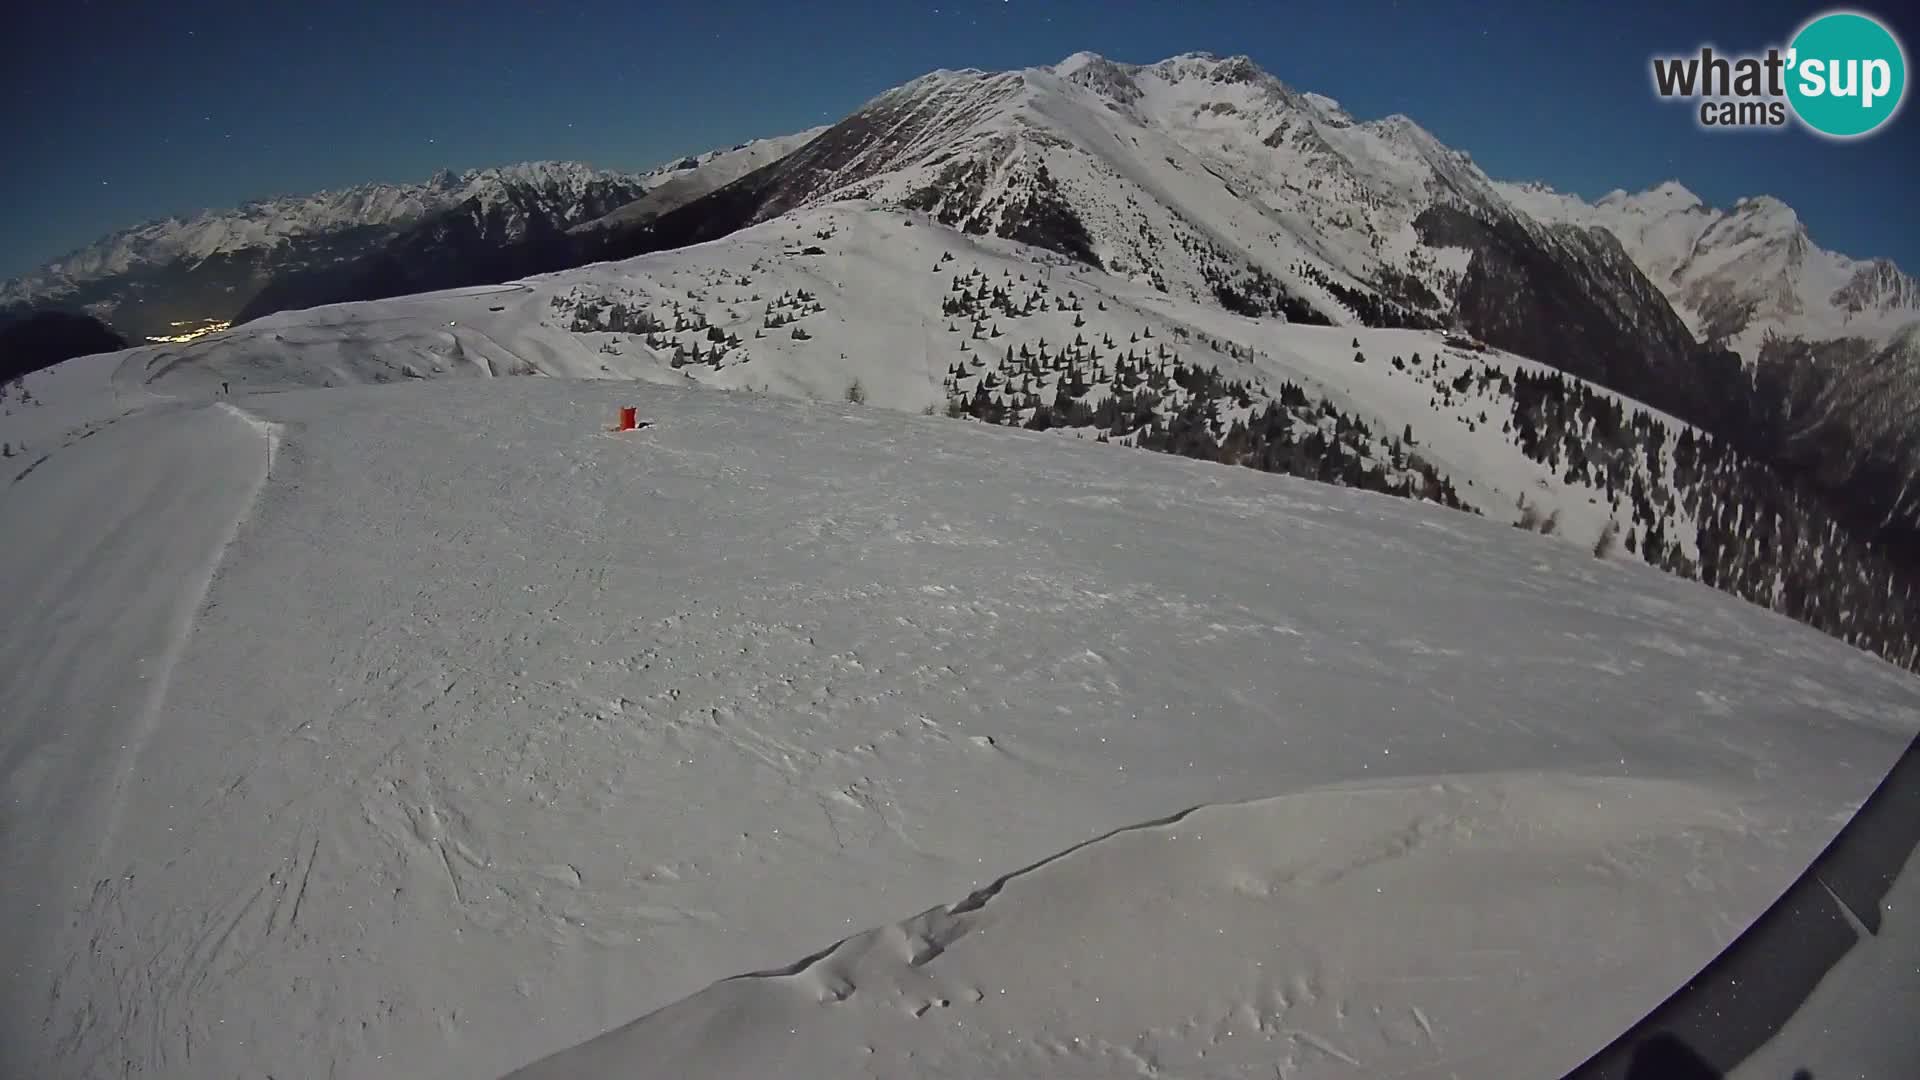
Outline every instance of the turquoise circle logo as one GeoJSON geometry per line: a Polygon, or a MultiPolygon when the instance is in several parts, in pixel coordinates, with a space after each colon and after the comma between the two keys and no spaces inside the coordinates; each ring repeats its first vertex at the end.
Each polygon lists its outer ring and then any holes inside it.
{"type": "Polygon", "coordinates": [[[1906,57],[1900,43],[1887,28],[1871,16],[1843,10],[1819,16],[1804,25],[1789,44],[1787,96],[1796,115],[1809,129],[1831,138],[1846,139],[1863,136],[1883,126],[1898,111],[1905,94],[1906,57]]]}

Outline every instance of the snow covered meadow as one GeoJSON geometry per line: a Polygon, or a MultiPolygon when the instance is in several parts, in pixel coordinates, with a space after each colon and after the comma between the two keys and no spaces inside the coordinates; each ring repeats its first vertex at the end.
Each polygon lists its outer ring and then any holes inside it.
{"type": "MultiPolygon", "coordinates": [[[[7,927],[0,1073],[28,1076],[724,1076],[1540,1076],[1573,1066],[1676,987],[1761,911],[1832,836],[1920,726],[1920,694],[1908,675],[1806,628],[1699,586],[1456,511],[1115,446],[863,407],[639,382],[465,379],[262,392],[215,404],[179,380],[161,398],[126,372],[133,355],[88,358],[31,378],[39,399],[34,466],[0,490],[1,590],[16,606],[0,634],[0,913],[7,927]],[[652,426],[618,436],[606,430],[625,403],[652,426]]],[[[260,334],[244,356],[295,363],[260,334]]]]}

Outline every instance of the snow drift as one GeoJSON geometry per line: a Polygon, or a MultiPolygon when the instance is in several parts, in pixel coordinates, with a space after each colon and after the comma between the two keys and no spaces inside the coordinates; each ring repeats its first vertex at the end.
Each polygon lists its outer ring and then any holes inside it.
{"type": "Polygon", "coordinates": [[[839,1075],[1001,1076],[1232,1075],[1556,1076],[1578,1060],[1573,1047],[1605,1038],[1644,999],[1643,965],[1659,934],[1701,934],[1715,919],[1713,903],[1628,869],[1615,852],[1683,862],[1740,829],[1715,791],[1665,782],[1527,775],[1335,788],[1230,806],[1211,806],[1103,838],[908,920],[855,936],[792,967],[733,979],[514,1075],[514,1080],[589,1077],[839,1075]],[[1647,940],[1596,958],[1586,923],[1596,895],[1637,912],[1647,940]],[[1543,1039],[1517,1017],[1551,1015],[1556,1037],[1543,1039]]]}

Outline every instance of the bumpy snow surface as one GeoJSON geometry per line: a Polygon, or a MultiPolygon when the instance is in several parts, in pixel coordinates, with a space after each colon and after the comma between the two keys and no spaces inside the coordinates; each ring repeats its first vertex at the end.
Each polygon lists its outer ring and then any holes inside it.
{"type": "Polygon", "coordinates": [[[853,1076],[1534,1077],[1569,1068],[1635,1020],[1741,931],[1820,850],[1920,726],[1920,691],[1892,667],[1726,596],[1462,513],[1117,447],[955,421],[697,388],[531,378],[259,393],[223,405],[112,388],[114,358],[89,358],[38,377],[39,415],[86,421],[68,440],[33,434],[38,465],[0,489],[0,882],[0,1075],[28,1077],[550,1077],[853,1076]],[[621,404],[640,406],[643,430],[607,432],[621,404]]]}

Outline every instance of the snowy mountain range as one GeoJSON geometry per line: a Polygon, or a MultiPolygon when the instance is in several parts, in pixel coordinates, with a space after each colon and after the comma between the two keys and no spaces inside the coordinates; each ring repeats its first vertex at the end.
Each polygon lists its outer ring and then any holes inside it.
{"type": "MultiPolygon", "coordinates": [[[[1190,54],[1140,66],[1081,52],[1056,65],[1010,72],[938,71],[880,95],[832,126],[672,163],[644,176],[602,179],[579,167],[539,167],[534,178],[481,174],[359,195],[376,223],[327,231],[320,255],[296,244],[245,239],[300,230],[254,220],[161,230],[149,246],[171,282],[219,283],[225,317],[243,321],[279,310],[494,283],[710,241],[797,211],[839,206],[923,214],[946,228],[1032,244],[1130,285],[1233,314],[1316,325],[1459,330],[1708,429],[1758,460],[1787,465],[1830,494],[1853,526],[1905,536],[1920,522],[1919,362],[1912,353],[1915,282],[1885,261],[1863,263],[1817,248],[1784,204],[1755,197],[1726,212],[1707,208],[1677,184],[1589,203],[1533,185],[1500,183],[1403,115],[1359,122],[1328,97],[1292,88],[1245,58],[1190,54]],[[244,287],[204,269],[237,263],[247,271],[244,287]],[[182,275],[179,250],[217,251],[182,275]]],[[[348,221],[350,198],[329,195],[293,204],[315,222],[348,221]]],[[[73,267],[129,265],[124,242],[73,267]]],[[[146,305],[105,299],[122,322],[146,305]]],[[[97,290],[135,280],[131,278],[94,277],[97,290]]]]}
{"type": "Polygon", "coordinates": [[[577,162],[532,162],[453,173],[445,170],[418,184],[367,184],[344,190],[259,200],[230,209],[155,221],[109,235],[26,276],[0,283],[0,311],[52,308],[88,312],[132,339],[173,336],[234,319],[267,285],[297,274],[335,271],[379,254],[411,231],[453,214],[492,224],[491,244],[505,246],[598,218],[663,185],[679,184],[711,167],[726,171],[736,161],[757,161],[784,140],[767,140],[681,159],[640,174],[601,171],[577,162]]]}
{"type": "MultiPolygon", "coordinates": [[[[1081,52],[1054,66],[1012,72],[938,71],[880,96],[837,125],[685,158],[640,175],[601,173],[573,163],[538,163],[251,203],[232,211],[154,222],[109,237],[0,288],[0,304],[83,306],[134,337],[325,299],[365,299],[381,289],[484,283],[442,280],[405,265],[433,244],[398,253],[385,248],[395,235],[471,199],[470,217],[520,201],[519,218],[474,231],[495,247],[524,248],[491,261],[530,273],[682,237],[688,222],[645,240],[629,234],[752,173],[741,189],[690,214],[693,235],[705,236],[802,206],[850,198],[929,211],[958,228],[1031,236],[1122,275],[1146,278],[1174,291],[1316,321],[1499,323],[1467,274],[1472,252],[1499,245],[1485,232],[1507,230],[1602,291],[1630,298],[1609,316],[1655,334],[1659,365],[1683,345],[1674,331],[1730,345],[1751,362],[1766,335],[1822,340],[1855,335],[1883,344],[1920,317],[1920,286],[1884,259],[1864,263],[1815,247],[1791,209],[1767,196],[1745,200],[1730,211],[1711,209],[1675,182],[1635,196],[1618,191],[1592,204],[1538,185],[1497,182],[1404,115],[1360,123],[1325,96],[1294,90],[1244,58],[1189,54],[1142,66],[1081,52]],[[1560,226],[1599,227],[1614,238],[1681,319],[1669,325],[1589,241],[1560,226]],[[531,214],[586,238],[564,253],[525,218],[531,214]],[[1455,213],[1474,219],[1476,240],[1449,223],[1455,213]],[[264,298],[247,294],[271,279],[281,284],[264,298]],[[193,277],[222,279],[210,288],[189,288],[193,277]],[[159,327],[149,309],[176,316],[159,327]]],[[[1605,361],[1539,357],[1586,375],[1605,374],[1605,361]]],[[[1508,309],[1528,307],[1528,296],[1501,298],[1508,309]]]]}
{"type": "Polygon", "coordinates": [[[1499,189],[1511,204],[1539,220],[1603,227],[1617,237],[1651,281],[1658,285],[1698,336],[1725,342],[1751,360],[1768,336],[1814,340],[1861,337],[1883,345],[1920,323],[1920,283],[1886,259],[1858,260],[1816,246],[1792,208],[1769,196],[1746,197],[1727,210],[1710,207],[1676,181],[1636,194],[1614,191],[1593,204],[1538,184],[1501,184],[1499,189]]]}
{"type": "MultiPolygon", "coordinates": [[[[1605,386],[1709,429],[1760,460],[1785,464],[1833,495],[1854,526],[1906,537],[1920,519],[1920,503],[1909,497],[1920,463],[1908,421],[1920,408],[1920,382],[1903,347],[1912,316],[1912,282],[1886,263],[1860,264],[1815,248],[1776,201],[1750,199],[1737,214],[1682,213],[1693,232],[1677,241],[1669,229],[1632,227],[1653,210],[1576,214],[1573,201],[1498,182],[1404,116],[1359,123],[1327,97],[1296,91],[1245,59],[1194,54],[1136,66],[1081,53],[1056,66],[1016,72],[940,71],[881,95],[789,156],[636,229],[601,231],[579,261],[606,260],[712,240],[797,209],[844,203],[922,211],[951,228],[1029,242],[1158,291],[1252,316],[1366,327],[1460,327],[1487,342],[1605,386]],[[1771,340],[1772,357],[1759,365],[1756,349],[1771,340]]],[[[1641,200],[1607,199],[1607,207],[1687,201],[1671,187],[1641,200]]]]}
{"type": "Polygon", "coordinates": [[[1591,204],[1536,184],[1500,186],[1511,203],[1539,220],[1598,226],[1617,238],[1697,336],[1734,350],[1749,376],[1717,379],[1722,410],[1696,409],[1695,414],[1764,459],[1808,478],[1828,492],[1859,527],[1879,534],[1918,554],[1914,534],[1920,503],[1920,282],[1885,259],[1857,260],[1816,246],[1792,209],[1770,196],[1750,197],[1725,210],[1709,207],[1681,185],[1671,182],[1635,196],[1616,191],[1591,204]]]}
{"type": "MultiPolygon", "coordinates": [[[[1133,66],[1082,53],[1054,66],[1017,72],[939,71],[888,92],[828,128],[675,163],[651,174],[638,198],[588,217],[583,176],[541,201],[523,185],[496,185],[381,241],[372,255],[276,276],[240,312],[254,323],[188,348],[146,352],[139,379],[188,377],[250,386],[323,385],[479,371],[661,379],[829,398],[852,392],[894,409],[929,410],[1226,460],[1436,501],[1539,526],[1716,584],[1903,659],[1914,646],[1884,559],[1849,549],[1850,572],[1816,583],[1835,546],[1906,535],[1920,506],[1920,426],[1909,422],[1919,380],[1852,339],[1820,347],[1819,363],[1771,355],[1754,365],[1697,337],[1700,313],[1680,310],[1661,281],[1688,279],[1665,232],[1579,214],[1573,200],[1499,183],[1403,116],[1359,123],[1328,97],[1295,91],[1245,59],[1194,54],[1133,66]],[[453,288],[447,305],[355,308],[297,318],[268,312],[453,288]],[[305,343],[298,370],[258,370],[262,335],[305,343]],[[1782,525],[1755,539],[1754,510],[1782,525]],[[1856,370],[1860,354],[1877,380],[1825,375],[1856,370]],[[541,211],[560,202],[572,209],[573,225],[541,211]]],[[[1745,235],[1729,226],[1701,231],[1689,267],[1729,263],[1710,239],[1745,235]]]]}
{"type": "MultiPolygon", "coordinates": [[[[1708,355],[1701,326],[1726,324],[1725,305],[1695,309],[1679,301],[1718,294],[1691,278],[1669,289],[1661,248],[1614,220],[1573,213],[1571,201],[1497,182],[1403,115],[1360,123],[1325,96],[1294,90],[1244,58],[1189,54],[1151,65],[1122,64],[1084,52],[1051,67],[1012,72],[939,71],[881,95],[826,131],[794,138],[799,148],[749,172],[712,168],[569,234],[570,251],[543,237],[494,255],[491,278],[469,268],[472,257],[444,260],[446,271],[426,275],[383,254],[343,273],[308,273],[250,304],[245,314],[500,280],[709,240],[789,211],[839,202],[924,211],[951,227],[1029,241],[1169,293],[1292,321],[1379,326],[1460,326],[1490,341],[1703,422],[1721,410],[1731,366],[1708,355]]],[[[1897,322],[1899,291],[1865,270],[1847,275],[1849,301],[1897,322]]],[[[1693,263],[1743,281],[1742,252],[1704,251],[1739,231],[1722,227],[1693,263]]],[[[1819,330],[1835,320],[1790,322],[1784,306],[1767,326],[1819,330]]],[[[758,156],[734,154],[736,166],[774,157],[788,145],[769,142],[758,156]]]]}

